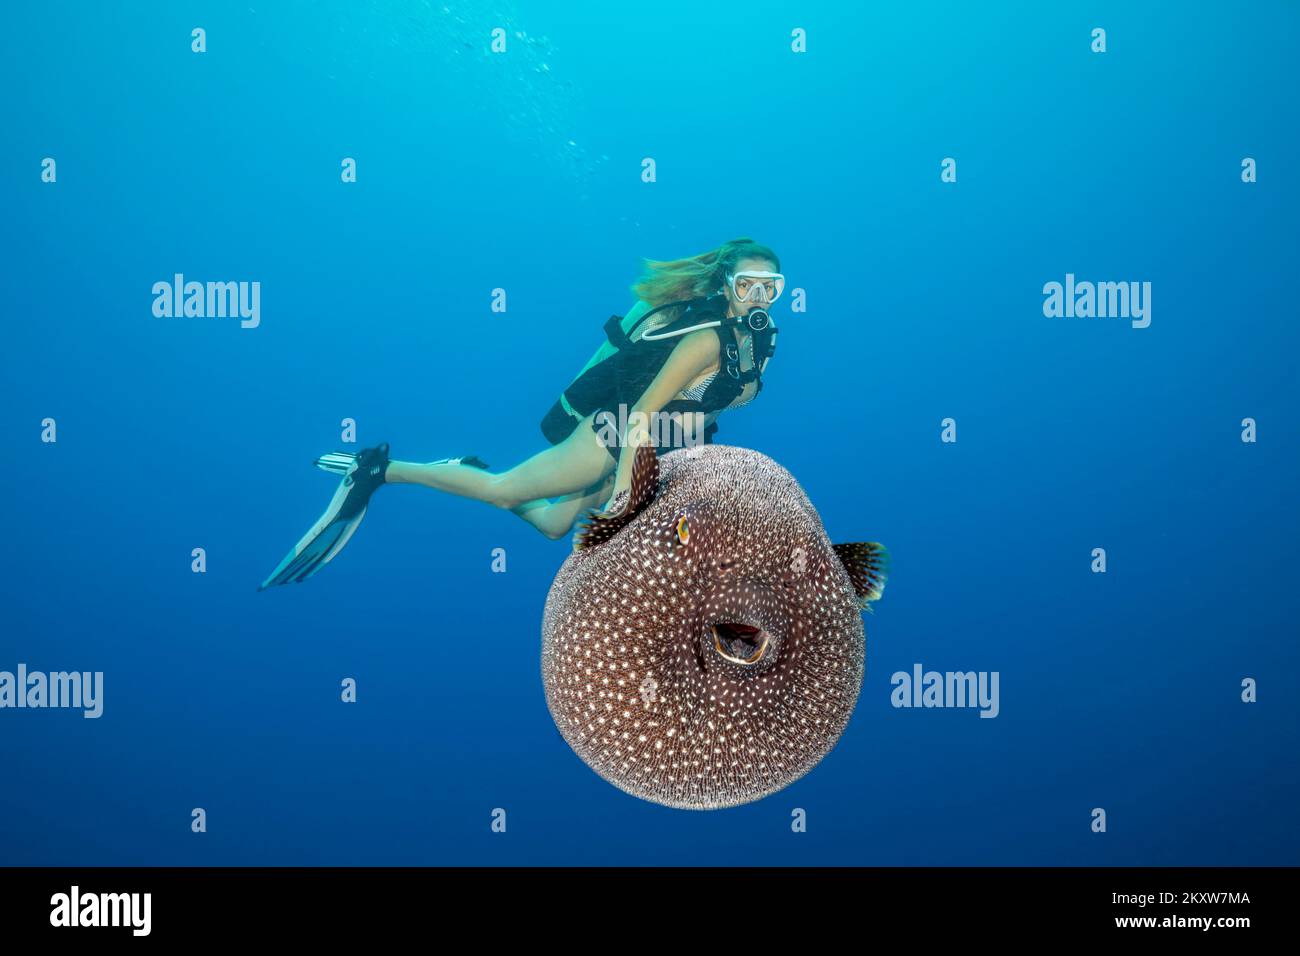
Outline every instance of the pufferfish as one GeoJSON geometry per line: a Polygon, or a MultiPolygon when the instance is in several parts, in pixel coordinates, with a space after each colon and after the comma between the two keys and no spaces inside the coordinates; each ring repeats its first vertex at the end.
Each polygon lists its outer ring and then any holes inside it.
{"type": "Polygon", "coordinates": [[[630,491],[619,495],[610,512],[594,513],[584,522],[549,592],[544,611],[541,668],[548,708],[565,742],[601,777],[629,794],[676,809],[718,809],[752,802],[782,789],[808,772],[834,747],[850,719],[864,678],[865,640],[861,611],[883,594],[888,553],[877,541],[832,545],[815,510],[796,480],[775,461],[753,450],[709,443],[658,456],[651,444],[637,448],[630,491]]]}

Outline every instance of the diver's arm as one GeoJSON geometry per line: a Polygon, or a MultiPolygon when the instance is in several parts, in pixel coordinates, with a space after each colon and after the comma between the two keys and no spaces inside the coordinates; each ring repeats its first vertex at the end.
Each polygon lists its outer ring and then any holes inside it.
{"type": "Polygon", "coordinates": [[[647,425],[650,416],[659,411],[693,380],[718,361],[717,338],[712,329],[701,329],[684,336],[639,400],[628,412],[628,426],[617,468],[614,487],[609,501],[603,511],[608,512],[608,508],[622,491],[630,489],[633,464],[637,447],[650,441],[647,425]],[[634,416],[638,411],[645,416],[645,421],[634,421],[634,416]]]}

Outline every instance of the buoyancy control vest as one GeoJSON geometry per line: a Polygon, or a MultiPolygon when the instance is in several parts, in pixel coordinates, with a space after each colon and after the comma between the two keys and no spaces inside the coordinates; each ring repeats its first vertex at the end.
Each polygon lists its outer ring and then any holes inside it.
{"type": "MultiPolygon", "coordinates": [[[[669,303],[647,311],[625,328],[623,316],[612,315],[604,325],[607,340],[542,419],[541,428],[548,441],[555,445],[567,438],[582,419],[600,409],[616,410],[622,404],[631,409],[653,381],[684,334],[697,329],[712,328],[717,335],[719,346],[719,371],[699,399],[673,399],[660,410],[665,413],[715,412],[729,407],[751,381],[756,382],[756,392],[762,388],[761,370],[765,361],[774,354],[777,329],[766,310],[754,309],[744,317],[728,317],[726,296],[717,294],[707,297],[669,303]],[[741,371],[733,327],[746,324],[753,334],[753,368],[741,371]],[[633,341],[632,336],[638,325],[658,312],[678,308],[680,313],[665,325],[633,341]]],[[[714,423],[705,432],[706,442],[717,427],[714,423]]]]}

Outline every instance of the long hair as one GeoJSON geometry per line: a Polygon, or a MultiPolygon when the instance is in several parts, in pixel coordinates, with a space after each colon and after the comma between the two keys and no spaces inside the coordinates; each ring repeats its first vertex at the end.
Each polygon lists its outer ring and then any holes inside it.
{"type": "Polygon", "coordinates": [[[725,281],[725,275],[733,270],[739,261],[750,258],[758,258],[770,261],[780,272],[780,260],[771,249],[745,237],[728,241],[716,249],[694,256],[670,261],[644,260],[644,273],[631,288],[637,298],[654,307],[671,302],[707,296],[721,289],[725,281]]]}

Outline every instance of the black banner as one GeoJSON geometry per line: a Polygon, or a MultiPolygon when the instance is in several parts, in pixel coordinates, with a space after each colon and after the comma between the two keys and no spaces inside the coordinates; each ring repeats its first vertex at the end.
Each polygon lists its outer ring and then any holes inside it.
{"type": "Polygon", "coordinates": [[[561,924],[574,926],[582,937],[605,923],[611,930],[653,935],[653,923],[666,918],[717,923],[718,932],[742,937],[774,921],[789,929],[840,933],[851,924],[862,931],[915,934],[918,940],[959,935],[980,940],[1104,934],[1174,942],[1192,938],[1235,939],[1237,934],[1282,929],[1295,870],[1284,868],[834,868],[793,869],[383,868],[13,868],[0,870],[0,921],[7,939],[72,936],[81,944],[130,938],[203,943],[268,939],[385,940],[400,934],[469,930],[494,933],[561,924]]]}

